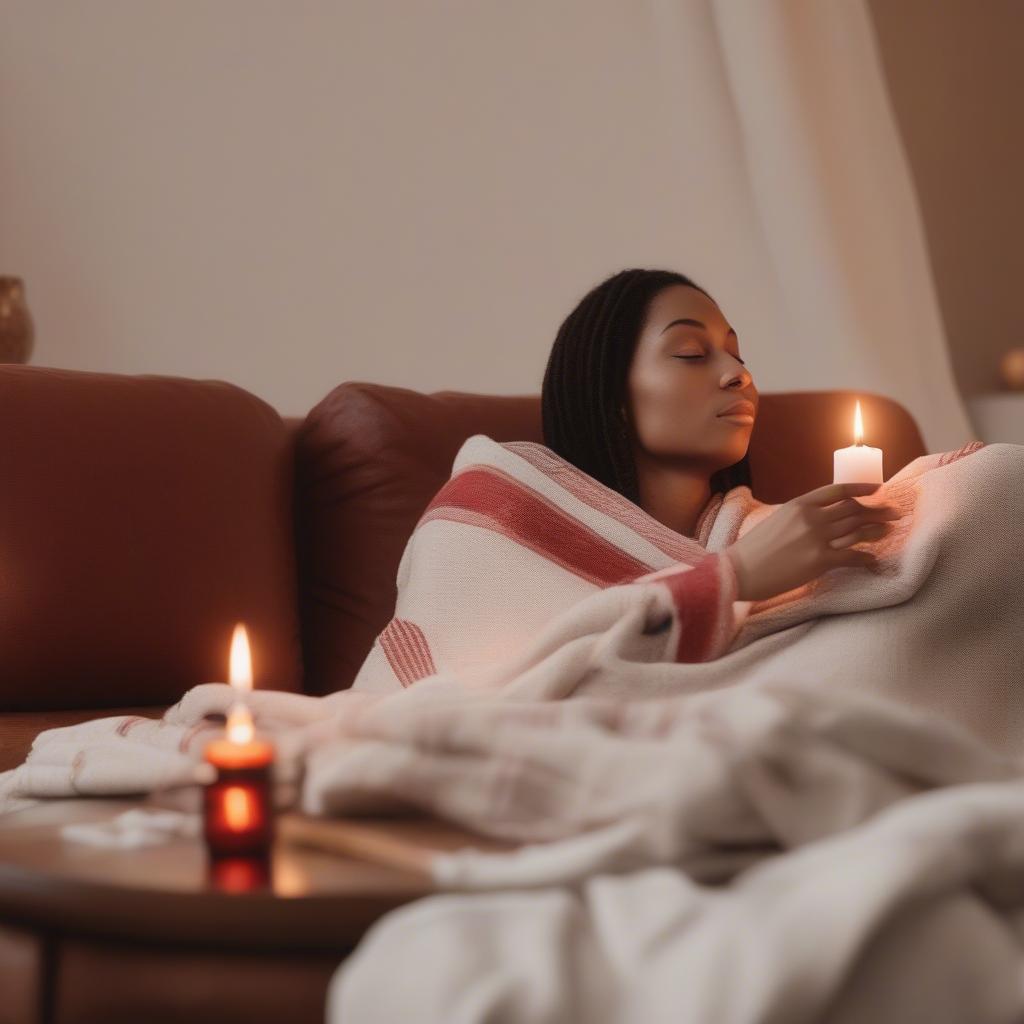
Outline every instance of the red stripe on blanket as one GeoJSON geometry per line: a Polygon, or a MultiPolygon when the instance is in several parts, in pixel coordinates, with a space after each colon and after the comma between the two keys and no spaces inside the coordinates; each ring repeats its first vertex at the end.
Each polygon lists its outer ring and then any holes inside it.
{"type": "Polygon", "coordinates": [[[403,687],[407,687],[418,680],[434,674],[437,670],[424,632],[418,625],[410,620],[393,618],[378,637],[378,641],[395,675],[403,687]]]}
{"type": "Polygon", "coordinates": [[[422,629],[416,623],[406,619],[399,619],[396,623],[396,628],[408,653],[420,674],[419,679],[437,672],[432,656],[427,639],[422,629]]]}
{"type": "MultiPolygon", "coordinates": [[[[695,541],[681,536],[651,517],[641,508],[624,496],[608,487],[545,447],[533,442],[502,442],[502,446],[516,454],[585,504],[625,525],[675,561],[682,561],[689,565],[695,564],[704,555],[693,551],[695,541]]],[[[710,511],[712,505],[710,501],[703,513],[710,511]]]]}
{"type": "Polygon", "coordinates": [[[938,463],[939,466],[945,466],[977,451],[986,446],[985,442],[978,440],[973,440],[966,443],[957,450],[944,453],[941,455],[938,463]]]}
{"type": "Polygon", "coordinates": [[[445,484],[428,505],[416,527],[435,518],[481,526],[502,534],[582,578],[602,587],[627,582],[651,571],[652,567],[623,551],[524,483],[493,467],[474,466],[459,471],[445,484]]]}
{"type": "Polygon", "coordinates": [[[718,561],[719,555],[708,555],[696,566],[665,577],[657,581],[665,584],[671,593],[680,627],[675,661],[689,663],[703,661],[711,647],[716,630],[719,626],[720,583],[718,561]]]}
{"type": "Polygon", "coordinates": [[[146,720],[143,716],[132,715],[126,717],[116,728],[116,734],[124,737],[132,727],[146,720]]]}

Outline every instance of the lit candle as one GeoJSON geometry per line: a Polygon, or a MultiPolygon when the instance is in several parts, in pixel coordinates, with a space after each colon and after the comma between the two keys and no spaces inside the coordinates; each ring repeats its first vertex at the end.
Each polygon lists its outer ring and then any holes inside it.
{"type": "MultiPolygon", "coordinates": [[[[204,760],[217,771],[214,780],[206,785],[204,793],[204,833],[215,882],[221,875],[229,888],[238,888],[231,881],[240,877],[237,859],[268,860],[273,839],[272,768],[275,750],[270,742],[256,736],[252,717],[243,697],[252,689],[251,657],[245,625],[237,624],[231,642],[229,677],[237,695],[228,713],[225,736],[209,743],[204,750],[204,760]]],[[[267,881],[267,871],[253,872],[250,865],[244,875],[267,881]]]]}
{"type": "Polygon", "coordinates": [[[883,470],[883,454],[880,448],[871,447],[863,444],[863,423],[859,399],[855,406],[854,425],[854,445],[834,452],[834,483],[884,483],[883,470]]]}

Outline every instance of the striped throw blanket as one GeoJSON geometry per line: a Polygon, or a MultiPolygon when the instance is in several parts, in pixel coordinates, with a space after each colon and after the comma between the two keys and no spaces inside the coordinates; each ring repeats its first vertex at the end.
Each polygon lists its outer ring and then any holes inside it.
{"type": "Polygon", "coordinates": [[[395,616],[380,634],[352,686],[355,691],[392,692],[434,675],[454,677],[467,686],[550,700],[582,692],[605,695],[666,696],[772,677],[871,689],[967,717],[996,740],[1010,739],[1002,729],[1011,664],[986,655],[999,703],[978,708],[963,698],[963,669],[981,645],[1010,640],[1014,635],[1012,575],[1002,571],[1021,525],[1021,447],[975,441],[955,451],[920,456],[863,501],[895,503],[906,513],[885,538],[863,544],[878,554],[878,569],[840,568],[763,602],[738,601],[735,576],[724,550],[774,511],[741,486],[713,497],[700,515],[693,539],[676,533],[542,445],[531,442],[500,442],[475,434],[459,449],[450,478],[425,509],[402,555],[395,616]],[[629,652],[595,670],[596,652],[584,640],[614,623],[628,636],[629,652]],[[928,599],[911,601],[924,587],[928,599]],[[954,636],[959,647],[946,657],[954,636]],[[577,654],[575,671],[564,670],[577,654]]]}
{"type": "Polygon", "coordinates": [[[380,635],[352,688],[378,690],[410,685],[443,667],[455,671],[504,659],[551,622],[552,618],[598,591],[658,579],[671,603],[670,647],[674,661],[696,662],[716,658],[729,647],[747,607],[736,599],[736,581],[729,559],[708,552],[731,542],[750,509],[749,489],[736,489],[723,509],[723,495],[715,495],[702,513],[694,540],[673,532],[625,498],[539,444],[531,442],[496,442],[482,434],[468,438],[456,456],[451,477],[424,511],[405,550],[398,571],[398,599],[394,617],[380,635]]]}

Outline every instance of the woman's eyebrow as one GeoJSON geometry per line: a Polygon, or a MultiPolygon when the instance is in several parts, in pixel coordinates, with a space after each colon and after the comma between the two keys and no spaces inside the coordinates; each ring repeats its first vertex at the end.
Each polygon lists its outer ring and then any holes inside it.
{"type": "MultiPolygon", "coordinates": [[[[670,322],[660,333],[663,334],[671,327],[678,324],[693,326],[700,328],[707,331],[707,325],[698,320],[690,318],[679,318],[670,322]]],[[[737,337],[736,331],[730,327],[727,333],[737,337]]]]}

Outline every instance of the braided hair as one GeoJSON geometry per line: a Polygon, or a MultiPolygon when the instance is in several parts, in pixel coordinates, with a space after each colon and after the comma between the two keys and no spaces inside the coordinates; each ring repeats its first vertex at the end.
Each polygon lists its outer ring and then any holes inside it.
{"type": "MultiPolygon", "coordinates": [[[[661,270],[629,269],[620,271],[589,291],[559,327],[544,375],[542,390],[542,431],[545,445],[585,472],[639,505],[639,490],[626,421],[619,411],[626,402],[628,371],[650,303],[659,292],[672,285],[686,285],[712,296],[683,274],[661,270]]],[[[713,474],[709,482],[711,493],[725,492],[736,486],[752,484],[749,463],[747,457],[713,474]]]]}

